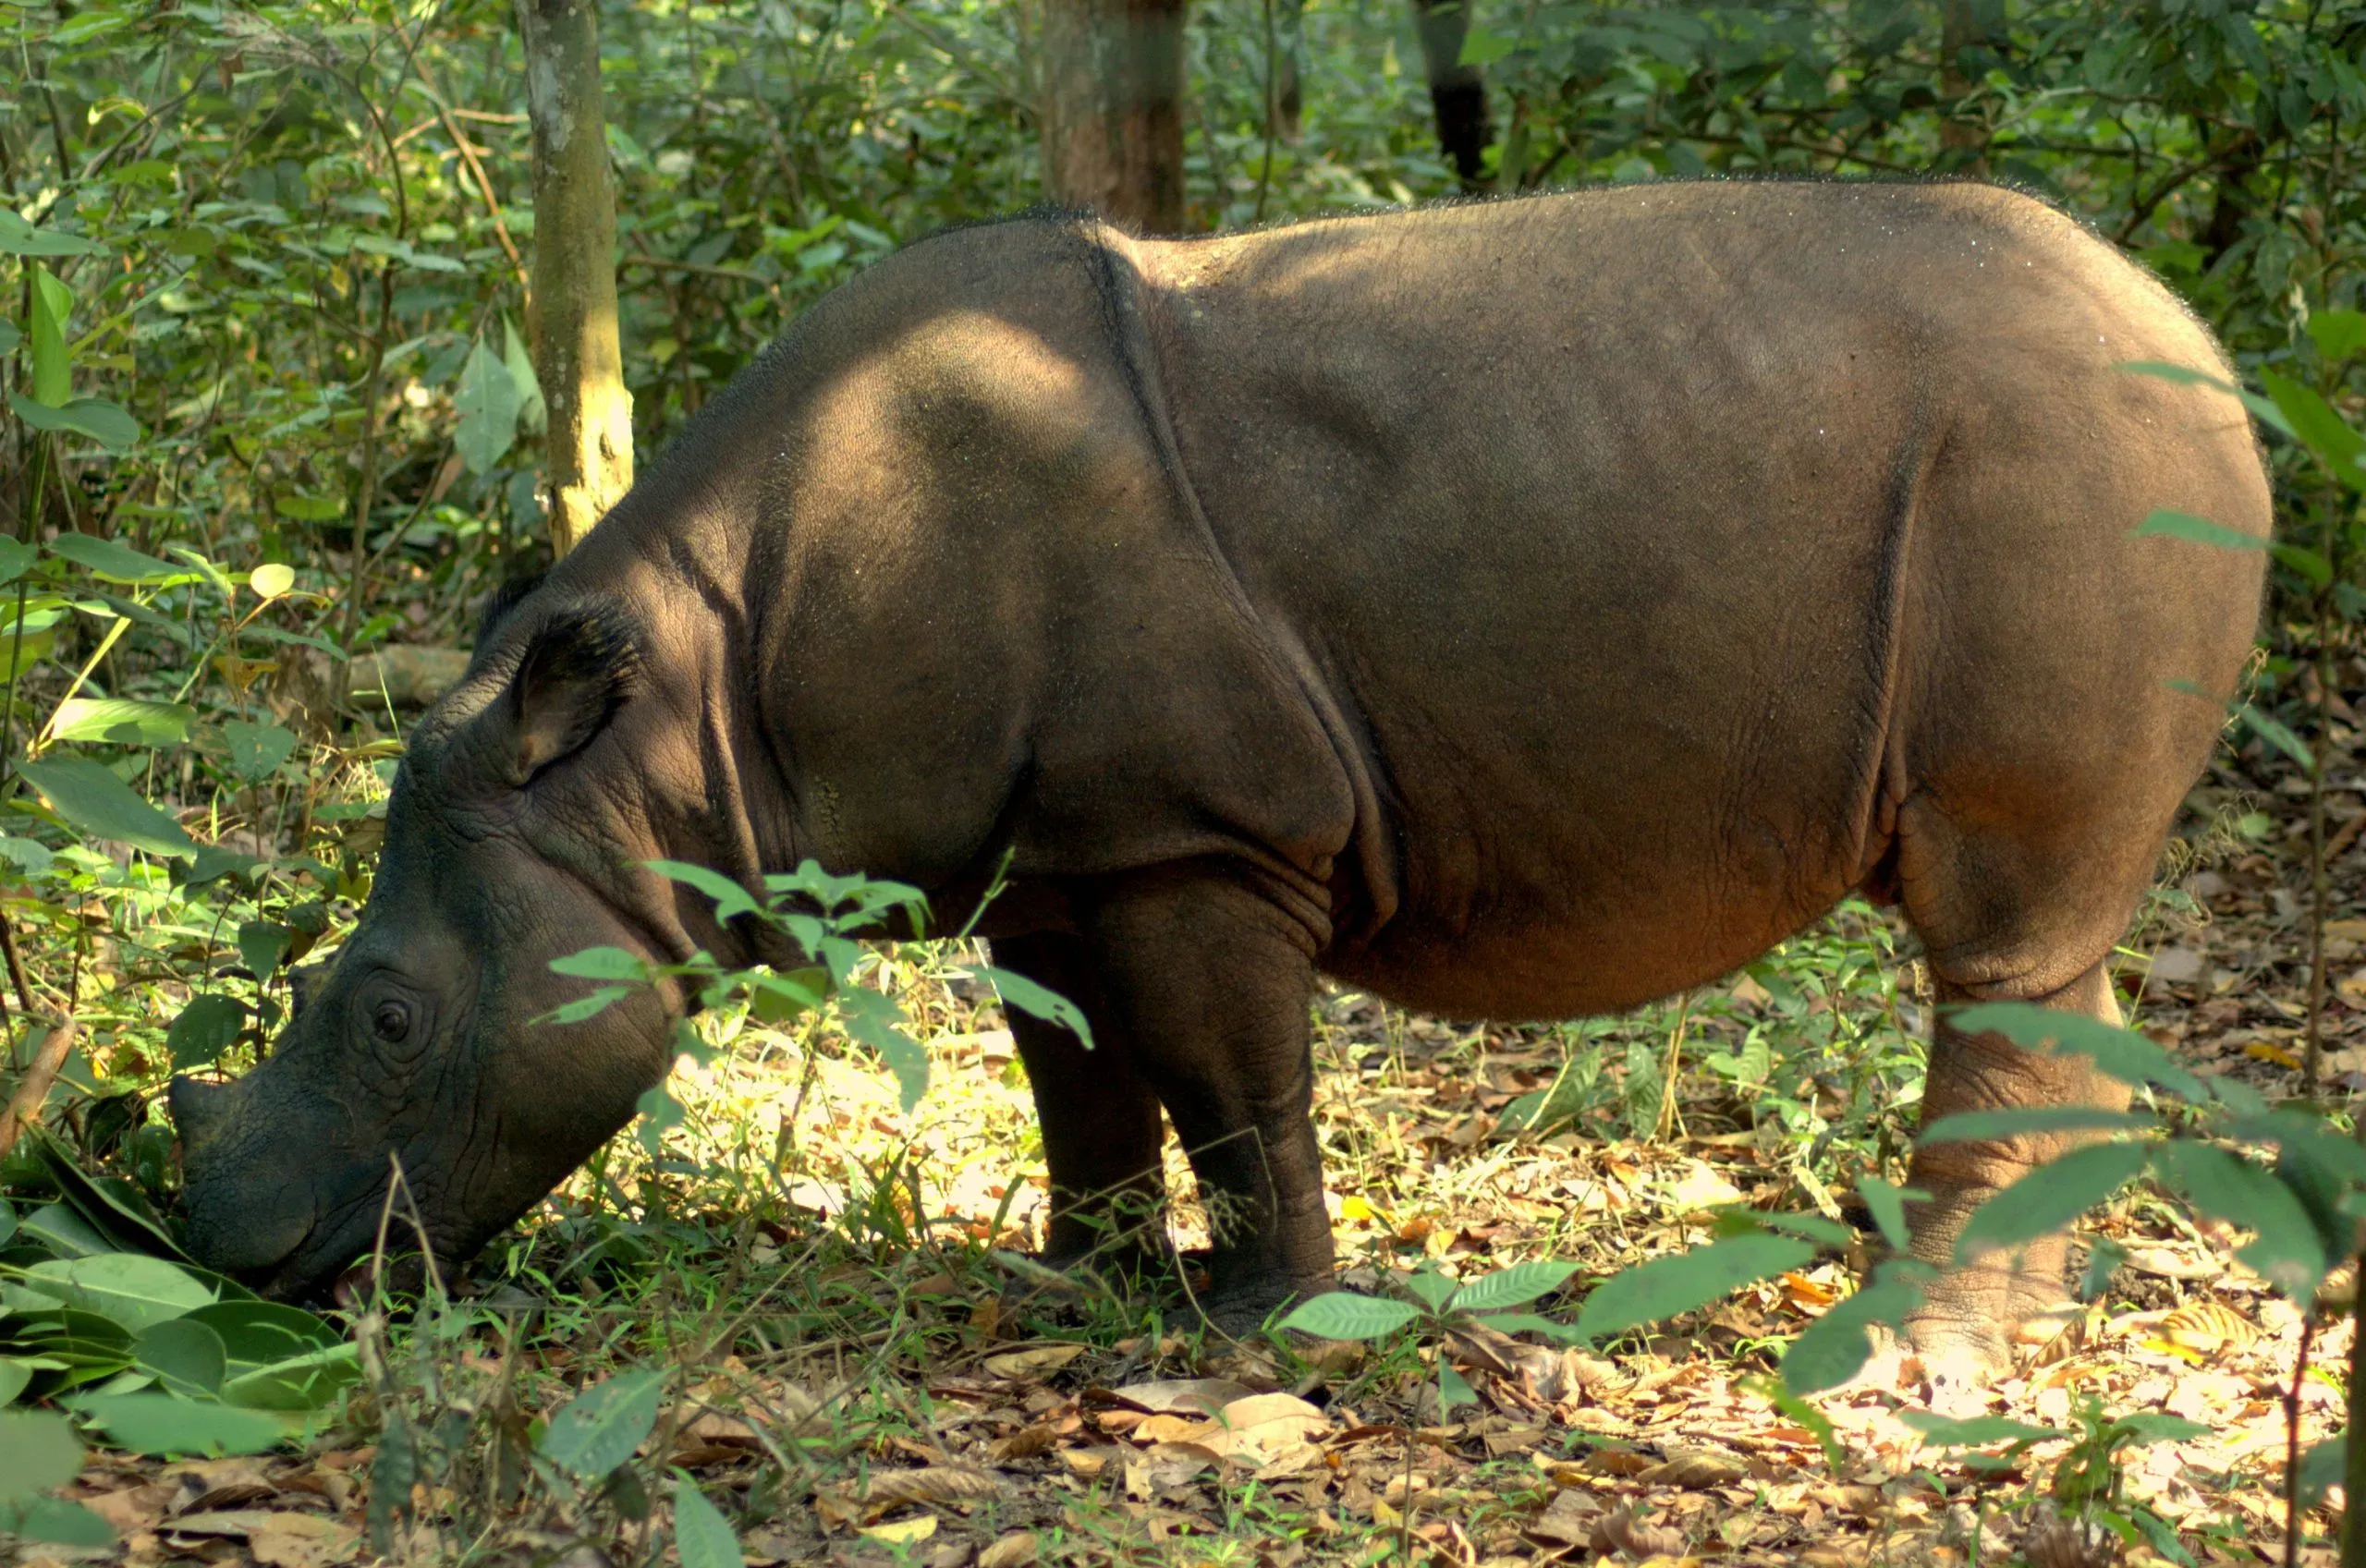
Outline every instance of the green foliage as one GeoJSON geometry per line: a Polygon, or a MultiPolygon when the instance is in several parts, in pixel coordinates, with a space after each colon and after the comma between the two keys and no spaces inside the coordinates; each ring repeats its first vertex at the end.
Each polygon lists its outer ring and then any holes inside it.
{"type": "Polygon", "coordinates": [[[604,1478],[628,1459],[655,1425],[665,1378],[662,1371],[649,1370],[618,1375],[582,1392],[553,1416],[538,1445],[544,1457],[586,1481],[604,1478]]]}

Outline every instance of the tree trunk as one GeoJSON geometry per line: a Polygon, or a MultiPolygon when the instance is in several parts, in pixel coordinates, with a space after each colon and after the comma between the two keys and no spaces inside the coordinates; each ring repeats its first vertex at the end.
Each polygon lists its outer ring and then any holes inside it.
{"type": "Polygon", "coordinates": [[[1987,44],[1998,17],[1998,0],[1942,0],[1941,126],[1940,132],[1943,164],[1955,172],[1977,180],[1990,177],[1986,155],[1990,129],[1982,116],[1967,109],[1965,102],[1974,84],[1960,57],[1965,49],[1987,44]]]}
{"type": "Polygon", "coordinates": [[[1043,29],[1043,143],[1046,187],[1055,201],[1083,207],[1141,233],[1173,234],[1184,227],[1183,159],[1184,31],[1186,0],[1046,0],[1043,29]]]}
{"type": "Polygon", "coordinates": [[[1269,22],[1272,33],[1268,115],[1268,132],[1279,140],[1297,143],[1302,133],[1304,46],[1304,0],[1267,0],[1269,22]]]}
{"type": "Polygon", "coordinates": [[[1414,0],[1417,26],[1441,149],[1467,188],[1477,188],[1484,184],[1482,155],[1493,136],[1488,99],[1482,69],[1459,63],[1469,27],[1470,0],[1414,0]]]}
{"type": "Polygon", "coordinates": [[[607,157],[594,0],[515,0],[526,55],[535,213],[532,273],[535,368],[548,408],[545,492],[554,552],[567,553],[630,486],[633,468],[630,396],[623,383],[615,274],[616,223],[607,157]]]}

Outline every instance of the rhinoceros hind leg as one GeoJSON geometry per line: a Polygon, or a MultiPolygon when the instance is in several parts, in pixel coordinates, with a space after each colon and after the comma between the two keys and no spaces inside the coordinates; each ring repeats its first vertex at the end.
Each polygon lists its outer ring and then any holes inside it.
{"type": "MultiPolygon", "coordinates": [[[[1908,1324],[1909,1338],[1926,1362],[1962,1375],[2007,1366],[2013,1328],[2052,1308],[2063,1295],[2067,1237],[2048,1236],[2014,1255],[1992,1254],[1956,1263],[1956,1240],[1971,1213],[1989,1197],[2082,1140],[2078,1134],[1943,1143],[1916,1150],[1909,1183],[1932,1196],[1909,1212],[1914,1254],[1945,1270],[1908,1324]]],[[[1924,1124],[1962,1112],[2065,1105],[2124,1109],[2129,1098],[2126,1087],[2096,1071],[2085,1056],[2035,1054],[1994,1033],[1968,1034],[1951,1027],[1947,1010],[1973,1000],[2002,1000],[1998,987],[1968,988],[1939,979],[1941,1012],[1922,1102],[1924,1124]]],[[[2099,963],[2057,991],[2019,999],[2118,1025],[2119,1014],[2104,967],[2099,963]]]]}
{"type": "Polygon", "coordinates": [[[1128,1041],[1190,1159],[1213,1234],[1212,1283],[1202,1307],[1220,1329],[1246,1332],[1292,1296],[1326,1288],[1332,1270],[1332,1244],[1311,1111],[1313,1087],[1309,1039],[1314,935],[1247,869],[1212,858],[1156,868],[1111,881],[1083,921],[1112,1027],[1128,1041]]]}
{"type": "Polygon", "coordinates": [[[1055,1267],[1086,1266],[1105,1277],[1144,1273],[1165,1254],[1162,1167],[1163,1125],[1158,1100],[1140,1072],[1129,1044],[1112,1024],[1082,941],[1067,935],[1043,934],[994,940],[994,961],[1054,991],[1083,1010],[1095,1034],[1095,1048],[1088,1051],[1072,1032],[1013,1007],[1005,1011],[1035,1100],[1051,1184],[1051,1212],[1043,1260],[1055,1267]]]}

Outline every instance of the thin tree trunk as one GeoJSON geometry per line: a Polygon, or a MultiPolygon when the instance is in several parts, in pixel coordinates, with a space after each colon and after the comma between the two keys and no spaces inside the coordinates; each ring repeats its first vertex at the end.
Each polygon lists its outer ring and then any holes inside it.
{"type": "Polygon", "coordinates": [[[1957,173],[1977,180],[1990,177],[1986,153],[1990,133],[1986,120],[1965,106],[1974,82],[1963,67],[1961,54],[1967,48],[1986,44],[1990,38],[1997,0],[1942,0],[1943,30],[1941,71],[1942,121],[1939,131],[1944,162],[1957,173]]]}
{"type": "Polygon", "coordinates": [[[1304,0],[1271,0],[1273,40],[1272,82],[1269,92],[1269,134],[1295,144],[1302,135],[1303,76],[1305,62],[1304,26],[1304,0]]]}
{"type": "Polygon", "coordinates": [[[1054,201],[1092,209],[1106,218],[1143,233],[1180,233],[1186,217],[1183,153],[1184,37],[1186,0],[1047,0],[1043,17],[1043,145],[1046,185],[1054,201]]]}
{"type": "Polygon", "coordinates": [[[545,493],[553,551],[561,555],[573,547],[630,486],[633,468],[630,396],[623,383],[615,274],[616,223],[605,140],[594,0],[515,0],[526,55],[535,213],[531,321],[536,340],[535,367],[548,407],[545,493]]]}
{"type": "Polygon", "coordinates": [[[1459,63],[1469,27],[1472,0],[1414,0],[1417,26],[1441,149],[1466,187],[1475,188],[1484,184],[1482,153],[1493,137],[1490,109],[1483,75],[1479,67],[1459,63]]]}

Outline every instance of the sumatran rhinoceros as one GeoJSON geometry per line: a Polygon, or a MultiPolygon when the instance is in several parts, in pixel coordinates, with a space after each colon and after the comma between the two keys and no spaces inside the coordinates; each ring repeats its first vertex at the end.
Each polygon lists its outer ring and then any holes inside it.
{"type": "MultiPolygon", "coordinates": [[[[835,290],[701,412],[583,543],[482,635],[469,675],[418,724],[392,793],[382,867],[361,921],[265,1064],[236,1084],[175,1083],[195,1255],[278,1292],[316,1291],[368,1248],[396,1155],[439,1253],[462,1258],[513,1222],[624,1124],[669,1064],[668,998],[649,994],[572,1026],[533,1021],[587,989],[547,966],[599,943],[664,961],[769,956],[650,859],[700,862],[750,885],[803,859],[916,883],[952,927],[1006,861],[1009,885],[983,918],[997,962],[1080,1003],[1098,1049],[1026,1015],[1010,1019],[1043,1122],[1055,1261],[1098,1240],[1112,1203],[1154,1192],[1165,1112],[1224,1213],[1207,1303],[1234,1326],[1324,1283],[1334,1263],[1311,1109],[1310,1000],[1320,976],[1456,1018],[1549,1019],[1632,1007],[1729,973],[1860,889],[1903,907],[1945,1003],[2012,998],[2114,1019],[2106,964],[2222,723],[2261,605],[2262,554],[2131,532],[2159,506],[2263,536],[2270,495],[2241,407],[2222,392],[2125,370],[2153,360],[2229,374],[2209,334],[2161,286],[2068,219],[2018,194],[1970,185],[1701,183],[1630,187],[1153,243],[1072,215],[1028,216],[921,242],[835,290]]],[[[2083,1062],[1950,1030],[1941,1013],[1922,1112],[2125,1100],[2083,1062]]],[[[1909,1327],[1925,1350],[1980,1355],[2058,1290],[2059,1244],[1951,1272],[1909,1327]]],[[[1935,1145],[1914,1159],[1916,1248],[1943,1260],[1970,1209],[2050,1150],[2031,1140],[1935,1145]]]]}

